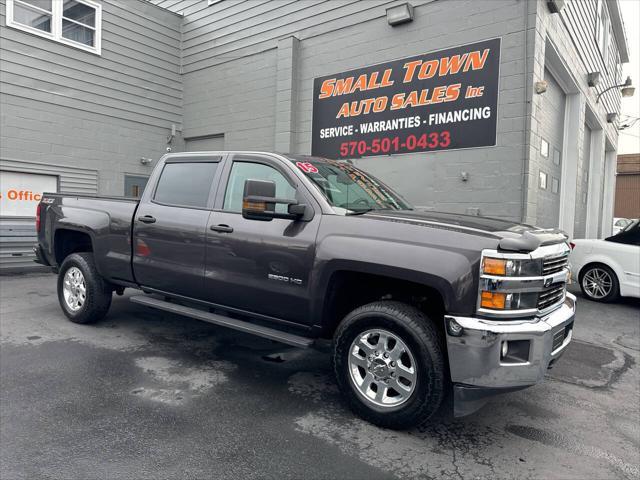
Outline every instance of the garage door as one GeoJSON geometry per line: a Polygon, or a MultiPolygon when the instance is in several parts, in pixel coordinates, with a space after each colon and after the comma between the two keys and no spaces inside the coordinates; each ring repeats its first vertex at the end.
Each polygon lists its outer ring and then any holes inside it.
{"type": "Polygon", "coordinates": [[[200,137],[185,138],[186,145],[186,151],[190,152],[199,151],[219,151],[224,150],[224,135],[217,134],[219,135],[204,136],[200,137]]]}
{"type": "Polygon", "coordinates": [[[539,148],[539,168],[537,212],[537,225],[546,228],[558,227],[559,223],[560,192],[564,127],[565,106],[566,98],[565,94],[550,72],[546,68],[544,78],[547,83],[547,90],[544,94],[539,124],[541,138],[539,148]]]}
{"type": "Polygon", "coordinates": [[[575,211],[574,220],[574,238],[585,238],[586,232],[586,217],[588,197],[589,168],[590,164],[591,145],[592,133],[591,129],[585,123],[584,127],[583,146],[581,155],[578,163],[576,183],[575,211]]]}

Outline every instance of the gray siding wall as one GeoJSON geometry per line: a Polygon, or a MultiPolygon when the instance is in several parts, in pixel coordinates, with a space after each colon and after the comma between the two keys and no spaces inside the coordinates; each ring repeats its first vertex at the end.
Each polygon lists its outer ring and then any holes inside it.
{"type": "Polygon", "coordinates": [[[0,129],[0,161],[42,162],[60,167],[81,165],[99,171],[98,189],[101,194],[124,194],[124,173],[148,174],[151,168],[140,164],[140,157],[159,158],[167,148],[166,138],[173,122],[180,128],[182,116],[182,86],[180,72],[180,16],[141,0],[129,0],[125,3],[112,0],[103,0],[102,56],[96,55],[5,26],[5,0],[0,0],[0,57],[0,100],[2,107],[0,129]]]}
{"type": "MultiPolygon", "coordinates": [[[[614,37],[609,39],[609,51],[606,62],[597,45],[596,36],[597,0],[583,0],[568,2],[560,15],[561,20],[570,38],[571,44],[578,53],[577,59],[582,65],[582,70],[588,72],[600,71],[603,75],[601,83],[593,90],[593,94],[599,93],[611,86],[623,83],[618,67],[620,56],[614,37]]],[[[605,110],[609,112],[619,112],[621,103],[621,96],[619,90],[613,89],[602,96],[601,102],[605,110]]]]}
{"type": "Polygon", "coordinates": [[[460,212],[466,211],[516,220],[521,218],[523,164],[525,153],[525,34],[526,3],[518,0],[413,0],[415,19],[412,23],[394,28],[386,23],[386,9],[402,1],[294,0],[226,0],[208,7],[206,0],[152,0],[157,4],[183,14],[184,137],[225,134],[225,148],[252,148],[288,150],[298,153],[311,153],[312,78],[368,65],[495,37],[502,37],[502,46],[497,147],[470,150],[370,158],[356,162],[401,190],[411,202],[427,207],[460,212]],[[461,171],[469,172],[469,182],[461,182],[461,171]]]}

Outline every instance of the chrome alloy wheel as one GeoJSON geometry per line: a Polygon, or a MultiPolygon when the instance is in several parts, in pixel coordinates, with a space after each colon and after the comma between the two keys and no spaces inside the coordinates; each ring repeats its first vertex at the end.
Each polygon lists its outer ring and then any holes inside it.
{"type": "Polygon", "coordinates": [[[584,276],[582,280],[582,285],[586,293],[591,297],[597,299],[601,299],[607,297],[611,292],[613,285],[613,281],[610,274],[603,269],[595,267],[589,270],[584,276]]]}
{"type": "Polygon", "coordinates": [[[86,300],[86,285],[84,277],[80,269],[76,267],[70,267],[65,274],[63,282],[63,294],[65,302],[70,311],[76,312],[81,309],[86,300]]]}
{"type": "Polygon", "coordinates": [[[379,408],[388,408],[397,407],[405,403],[415,390],[417,375],[416,369],[417,365],[411,352],[405,343],[396,335],[388,331],[380,329],[372,329],[364,332],[356,337],[352,343],[349,351],[348,364],[350,377],[358,393],[367,401],[379,408]]]}

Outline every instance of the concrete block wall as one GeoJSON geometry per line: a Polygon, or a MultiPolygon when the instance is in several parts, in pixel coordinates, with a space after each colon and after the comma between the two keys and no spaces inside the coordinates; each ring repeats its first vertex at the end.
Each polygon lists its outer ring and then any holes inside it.
{"type": "Polygon", "coordinates": [[[226,61],[226,62],[183,74],[185,96],[184,101],[184,129],[182,133],[185,138],[219,134],[224,134],[225,149],[254,150],[273,150],[275,145],[276,110],[278,106],[278,98],[276,89],[278,56],[278,50],[274,47],[259,53],[226,61]]]}
{"type": "Polygon", "coordinates": [[[338,32],[319,33],[310,37],[301,37],[297,113],[299,132],[295,146],[296,153],[309,153],[311,146],[311,119],[313,78],[378,63],[496,37],[502,37],[498,110],[497,145],[492,147],[455,151],[372,157],[354,162],[388,183],[397,187],[412,203],[430,208],[465,213],[479,210],[479,214],[520,221],[522,196],[521,184],[525,146],[526,105],[525,100],[525,1],[450,1],[427,2],[414,8],[415,18],[413,22],[399,27],[389,27],[384,16],[369,19],[346,26],[338,32]],[[469,173],[469,180],[463,183],[461,176],[462,171],[469,173]]]}
{"type": "Polygon", "coordinates": [[[312,86],[315,77],[491,38],[502,37],[497,146],[457,151],[369,158],[355,162],[399,189],[415,205],[460,212],[472,212],[519,221],[522,214],[522,182],[526,149],[526,51],[525,40],[527,3],[520,0],[413,0],[415,21],[395,28],[386,23],[386,9],[402,2],[398,0],[356,2],[323,2],[318,0],[242,3],[229,1],[207,6],[203,0],[151,0],[183,15],[184,137],[224,134],[226,149],[264,149],[306,154],[311,152],[312,86]],[[469,173],[469,182],[463,182],[460,177],[462,171],[469,173]]]}

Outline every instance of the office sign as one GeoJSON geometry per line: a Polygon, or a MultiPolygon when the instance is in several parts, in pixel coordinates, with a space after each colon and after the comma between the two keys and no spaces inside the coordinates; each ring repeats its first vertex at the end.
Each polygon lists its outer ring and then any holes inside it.
{"type": "Polygon", "coordinates": [[[498,38],[367,67],[338,74],[314,79],[313,102],[312,154],[335,159],[492,146],[496,144],[496,136],[500,42],[498,38]]]}
{"type": "Polygon", "coordinates": [[[42,197],[42,193],[47,192],[57,192],[57,176],[25,173],[4,171],[0,171],[0,216],[5,217],[35,217],[36,213],[36,207],[42,197]]]}

